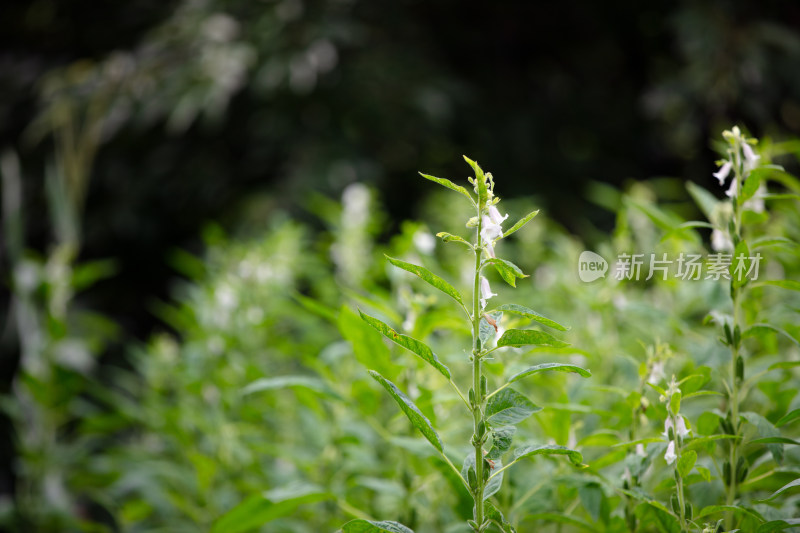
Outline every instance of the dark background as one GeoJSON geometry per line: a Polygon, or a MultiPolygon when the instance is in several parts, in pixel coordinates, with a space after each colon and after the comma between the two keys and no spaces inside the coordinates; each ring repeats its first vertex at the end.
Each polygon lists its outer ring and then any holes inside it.
{"type": "MultiPolygon", "coordinates": [[[[568,2],[360,1],[277,1],[208,0],[204,2],[37,0],[0,6],[0,146],[14,149],[23,161],[26,247],[44,253],[53,237],[43,192],[45,167],[55,159],[59,112],[69,108],[80,128],[100,128],[82,218],[81,259],[114,258],[118,273],[82,295],[77,302],[111,317],[124,333],[107,358],[131,339],[145,339],[159,323],[149,307],[154,298],[168,299],[170,282],[178,275],[167,259],[175,247],[201,252],[201,227],[211,219],[235,228],[253,197],[266,198],[267,211],[282,210],[311,221],[307,208],[310,190],[336,197],[349,182],[364,181],[377,190],[393,221],[411,217],[428,186],[415,175],[418,169],[455,180],[467,176],[460,154],[467,154],[502,179],[505,195],[536,195],[552,216],[579,234],[586,228],[611,229],[614,219],[587,198],[586,185],[597,180],[620,187],[631,180],[674,175],[712,187],[713,152],[708,140],[736,122],[756,136],[789,137],[800,133],[800,4],[795,2],[655,1],[646,3],[579,1],[568,2]]],[[[7,344],[2,366],[8,379],[14,370],[16,351],[7,344]]]]}

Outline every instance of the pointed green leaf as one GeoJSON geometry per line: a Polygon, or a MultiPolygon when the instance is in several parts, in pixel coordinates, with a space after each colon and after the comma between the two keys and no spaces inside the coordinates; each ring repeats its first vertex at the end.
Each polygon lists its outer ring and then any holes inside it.
{"type": "Polygon", "coordinates": [[[489,520],[494,522],[500,529],[504,533],[516,533],[516,531],[510,523],[506,519],[502,513],[489,502],[485,500],[484,505],[484,516],[489,520]]]}
{"type": "Polygon", "coordinates": [[[679,474],[682,478],[686,478],[688,476],[695,464],[697,459],[697,453],[693,450],[683,452],[678,460],[677,466],[679,474]]]}
{"type": "Polygon", "coordinates": [[[470,243],[460,236],[451,234],[446,232],[440,232],[435,235],[443,240],[442,241],[446,243],[449,242],[455,242],[463,244],[467,246],[472,249],[474,247],[470,243]]]}
{"type": "Polygon", "coordinates": [[[758,286],[766,285],[770,285],[789,290],[800,291],[800,282],[792,280],[765,280],[757,283],[758,286]]]}
{"type": "Polygon", "coordinates": [[[687,182],[686,186],[690,194],[707,219],[711,220],[720,202],[711,192],[691,182],[687,182]]]}
{"type": "Polygon", "coordinates": [[[755,195],[761,182],[762,176],[762,172],[751,172],[745,179],[740,193],[738,196],[737,200],[740,206],[755,195]]]}
{"type": "Polygon", "coordinates": [[[474,200],[471,195],[466,188],[455,184],[449,180],[425,174],[421,172],[419,174],[426,179],[437,183],[443,186],[459,193],[467,197],[474,206],[475,204],[474,200]]]}
{"type": "Polygon", "coordinates": [[[516,428],[513,426],[505,426],[494,429],[491,433],[492,439],[492,447],[489,451],[486,457],[491,460],[498,459],[505,453],[508,451],[512,443],[516,428]]]}
{"type": "Polygon", "coordinates": [[[387,256],[386,256],[390,263],[397,267],[416,275],[428,283],[451,297],[459,303],[463,305],[463,300],[461,296],[454,287],[444,280],[423,267],[409,263],[387,256]]]}
{"type": "Polygon", "coordinates": [[[373,368],[382,373],[394,376],[397,371],[391,357],[390,350],[381,337],[374,329],[370,327],[346,305],[342,305],[339,312],[338,321],[338,328],[344,339],[350,342],[356,359],[367,368],[373,368]]]}
{"type": "Polygon", "coordinates": [[[746,242],[742,240],[737,245],[733,254],[729,270],[730,278],[733,282],[733,286],[738,288],[747,284],[750,280],[747,276],[750,271],[751,266],[750,253],[746,242]]]}
{"type": "Polygon", "coordinates": [[[518,266],[509,261],[498,258],[490,258],[485,261],[485,264],[492,264],[503,279],[507,283],[513,287],[515,287],[516,278],[523,278],[527,277],[518,266]]]}
{"type": "Polygon", "coordinates": [[[369,374],[384,387],[395,400],[411,422],[436,449],[443,453],[443,447],[441,439],[431,424],[427,417],[425,417],[416,405],[393,383],[389,381],[375,371],[370,370],[369,374]]]}
{"type": "Polygon", "coordinates": [[[497,427],[515,424],[527,418],[532,414],[541,410],[541,407],[538,407],[523,395],[511,388],[507,388],[502,390],[490,398],[486,406],[485,413],[486,419],[493,427],[497,427]]]}
{"type": "Polygon", "coordinates": [[[397,522],[391,521],[372,521],[361,519],[355,519],[345,524],[342,528],[343,533],[415,533],[411,529],[397,522]]]}
{"type": "Polygon", "coordinates": [[[364,321],[393,342],[405,348],[414,353],[436,369],[449,380],[451,376],[449,369],[440,362],[438,358],[427,345],[420,341],[411,337],[398,333],[386,324],[376,318],[366,314],[359,310],[359,314],[364,321]]]}
{"type": "MultiPolygon", "coordinates": [[[[781,437],[780,431],[765,418],[757,413],[751,412],[740,413],[740,417],[746,420],[755,427],[759,436],[764,438],[781,437]]],[[[774,459],[779,464],[782,462],[784,454],[783,444],[777,443],[771,443],[766,445],[774,459]]]]}
{"type": "Polygon", "coordinates": [[[549,334],[538,330],[528,330],[508,329],[497,342],[497,347],[508,346],[541,345],[546,345],[558,347],[568,346],[569,344],[557,339],[549,334]]]}
{"type": "Polygon", "coordinates": [[[476,161],[474,161],[463,155],[464,160],[471,166],[475,174],[475,180],[476,188],[479,198],[479,206],[483,209],[486,205],[488,198],[488,192],[485,181],[485,176],[483,171],[476,161]]]}
{"type": "Polygon", "coordinates": [[[504,304],[495,309],[498,311],[506,311],[530,319],[547,326],[562,331],[567,331],[571,328],[562,325],[548,318],[541,315],[535,311],[525,306],[514,304],[504,304]]]}
{"type": "Polygon", "coordinates": [[[343,398],[331,388],[328,383],[317,377],[300,375],[285,375],[271,378],[261,378],[249,384],[242,389],[242,394],[247,395],[268,390],[280,389],[290,387],[300,387],[338,399],[343,398]]]}
{"type": "Polygon", "coordinates": [[[797,246],[797,243],[787,238],[783,237],[773,237],[765,236],[755,239],[752,243],[752,250],[758,250],[756,249],[772,246],[797,246]]]}
{"type": "Polygon", "coordinates": [[[775,427],[779,428],[799,418],[800,418],[800,409],[795,409],[782,417],[776,422],[775,427]]]}
{"type": "Polygon", "coordinates": [[[800,478],[799,478],[785,485],[776,491],[769,497],[763,500],[756,500],[762,502],[766,502],[770,501],[774,499],[782,493],[787,490],[791,488],[800,486],[800,478]]]}
{"type": "Polygon", "coordinates": [[[504,238],[509,236],[517,231],[523,227],[539,213],[539,209],[528,214],[519,220],[509,229],[503,234],[504,238]]]}
{"type": "Polygon", "coordinates": [[[782,335],[791,341],[800,348],[800,342],[798,340],[785,330],[768,323],[757,323],[759,324],[754,324],[749,327],[743,332],[742,337],[744,338],[756,336],[760,331],[769,330],[778,333],[782,335]]]}
{"type": "Polygon", "coordinates": [[[761,524],[756,531],[756,533],[770,533],[785,530],[800,525],[800,518],[788,518],[784,519],[774,520],[761,524]]]}
{"type": "Polygon", "coordinates": [[[238,533],[254,530],[271,521],[292,514],[298,506],[319,501],[330,497],[330,495],[314,485],[299,485],[276,489],[251,496],[216,520],[211,527],[211,533],[238,533]]]}
{"type": "Polygon", "coordinates": [[[549,371],[556,371],[561,372],[576,373],[585,378],[591,377],[591,372],[575,365],[564,363],[545,363],[533,366],[513,375],[508,381],[509,384],[531,375],[542,372],[549,371]]]}
{"type": "Polygon", "coordinates": [[[775,436],[777,437],[767,437],[755,439],[748,442],[750,444],[781,444],[796,445],[800,445],[800,441],[785,437],[775,436]]]}
{"type": "Polygon", "coordinates": [[[582,466],[583,457],[580,452],[558,445],[543,445],[541,446],[530,446],[518,449],[514,452],[514,461],[533,457],[539,455],[566,455],[570,461],[572,463],[577,466],[582,466]]]}

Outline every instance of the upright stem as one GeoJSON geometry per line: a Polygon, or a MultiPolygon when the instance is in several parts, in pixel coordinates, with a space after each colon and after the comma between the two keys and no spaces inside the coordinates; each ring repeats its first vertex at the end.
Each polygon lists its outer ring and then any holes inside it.
{"type": "MultiPolygon", "coordinates": [[[[685,515],[686,511],[685,501],[683,480],[677,465],[675,466],[676,476],[676,488],[678,503],[680,510],[680,524],[682,533],[687,533],[689,530],[685,515]]],[[[675,453],[680,460],[682,449],[681,437],[677,434],[678,422],[677,416],[670,412],[670,416],[672,421],[672,426],[674,433],[675,453]]]]}
{"type": "MultiPolygon", "coordinates": [[[[729,456],[730,470],[730,479],[726,488],[726,505],[732,506],[736,497],[739,472],[738,471],[738,441],[737,437],[740,429],[739,418],[739,390],[740,386],[737,374],[737,362],[739,355],[739,341],[734,333],[740,329],[740,307],[739,303],[741,289],[735,285],[733,277],[731,275],[730,286],[730,293],[732,300],[732,333],[734,337],[733,341],[730,345],[731,357],[731,393],[730,400],[731,424],[734,438],[730,442],[729,456]]],[[[734,250],[741,240],[741,216],[738,195],[732,197],[733,234],[732,239],[734,246],[734,250]]],[[[743,186],[743,172],[739,146],[734,146],[734,153],[734,178],[737,182],[737,190],[740,191],[743,186]]],[[[732,512],[728,511],[725,519],[729,529],[734,529],[734,517],[732,512]]],[[[732,257],[733,262],[736,257],[732,257]]]]}
{"type": "Polygon", "coordinates": [[[479,205],[478,210],[477,243],[475,250],[476,259],[473,293],[472,329],[473,337],[472,355],[473,365],[473,398],[472,407],[474,427],[473,440],[475,451],[476,488],[474,494],[474,519],[478,527],[482,529],[484,522],[483,496],[485,485],[484,477],[483,442],[483,435],[480,427],[483,416],[483,395],[481,389],[482,368],[481,363],[481,345],[479,333],[481,316],[480,295],[480,272],[482,249],[481,234],[482,224],[481,209],[479,205]]]}

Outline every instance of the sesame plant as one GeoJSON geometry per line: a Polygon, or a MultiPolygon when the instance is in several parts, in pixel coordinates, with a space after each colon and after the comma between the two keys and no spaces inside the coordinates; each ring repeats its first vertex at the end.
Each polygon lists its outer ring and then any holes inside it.
{"type": "MultiPolygon", "coordinates": [[[[518,447],[504,465],[503,460],[512,445],[517,424],[542,409],[510,386],[517,381],[546,371],[568,372],[589,378],[590,371],[570,363],[546,363],[535,365],[515,374],[499,387],[491,389],[483,367],[495,352],[525,346],[542,346],[563,347],[567,344],[541,329],[506,329],[500,324],[504,314],[508,313],[559,331],[568,331],[566,327],[523,305],[505,304],[490,309],[489,300],[496,296],[485,273],[492,267],[505,282],[515,288],[517,279],[528,277],[515,264],[498,256],[495,250],[497,243],[525,226],[539,211],[531,212],[504,232],[502,224],[509,215],[502,216],[498,207],[500,200],[494,193],[495,184],[491,173],[485,173],[477,163],[465,157],[476,176],[469,179],[473,192],[448,180],[422,174],[426,178],[458,193],[468,200],[475,213],[465,225],[474,231],[471,240],[446,232],[436,234],[445,242],[463,246],[474,256],[471,298],[467,299],[451,284],[424,267],[387,256],[392,265],[417,276],[454,300],[472,334],[469,350],[465,350],[472,369],[466,394],[453,373],[425,343],[397,331],[377,318],[361,312],[361,318],[388,339],[418,356],[439,373],[460,399],[465,419],[472,428],[468,451],[460,469],[456,467],[436,429],[410,397],[395,384],[374,370],[368,372],[392,397],[413,425],[435,449],[471,495],[473,506],[469,527],[476,532],[488,531],[493,524],[505,532],[515,531],[501,511],[489,499],[501,489],[505,471],[521,460],[543,455],[565,455],[575,466],[582,466],[582,453],[565,446],[550,444],[518,447]]],[[[358,518],[343,525],[343,532],[407,532],[412,530],[397,522],[358,518]]]]}
{"type": "MultiPolygon", "coordinates": [[[[724,439],[721,477],[724,484],[726,509],[724,523],[727,530],[752,527],[753,519],[747,508],[750,498],[743,495],[747,490],[750,471],[754,465],[769,462],[776,468],[784,461],[784,445],[797,444],[794,440],[782,437],[779,428],[800,417],[800,409],[787,413],[772,422],[762,414],[748,409],[748,397],[766,376],[792,367],[793,363],[787,361],[777,362],[765,368],[756,361],[761,351],[769,350],[769,342],[763,342],[765,336],[777,334],[797,343],[794,337],[773,322],[768,307],[759,301],[764,290],[799,290],[797,281],[764,279],[764,272],[759,276],[763,250],[776,246],[794,246],[794,242],[782,236],[765,234],[761,229],[768,216],[765,201],[792,199],[792,195],[769,195],[766,182],[775,174],[785,172],[781,166],[762,162],[762,156],[757,153],[758,141],[745,135],[737,126],[723,132],[725,143],[724,158],[718,162],[720,168],[714,175],[722,186],[728,181],[727,198],[716,212],[711,247],[730,258],[727,286],[730,297],[730,307],[725,311],[711,313],[720,331],[719,341],[730,351],[728,369],[722,382],[726,400],[724,411],[718,411],[719,428],[724,439]],[[748,377],[747,368],[757,368],[761,370],[748,377]]],[[[800,483],[796,478],[764,501],[774,500],[785,490],[800,483]]],[[[724,531],[721,520],[715,525],[718,531],[724,531]]]]}

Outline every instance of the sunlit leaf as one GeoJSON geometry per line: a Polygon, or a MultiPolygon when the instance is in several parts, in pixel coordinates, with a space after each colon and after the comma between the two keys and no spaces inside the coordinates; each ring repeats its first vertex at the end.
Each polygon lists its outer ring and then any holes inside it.
{"type": "Polygon", "coordinates": [[[390,340],[414,353],[436,369],[449,380],[451,376],[449,369],[440,362],[438,358],[427,345],[420,341],[411,337],[398,333],[386,324],[376,318],[366,314],[359,310],[359,314],[364,321],[390,340]]]}
{"type": "Polygon", "coordinates": [[[409,263],[387,256],[386,256],[390,263],[397,267],[416,275],[428,283],[451,297],[459,303],[463,305],[463,300],[461,296],[455,288],[443,279],[423,267],[409,263]]]}
{"type": "Polygon", "coordinates": [[[523,227],[539,213],[539,209],[528,214],[519,220],[510,228],[503,234],[504,238],[509,236],[519,230],[523,227]]]}
{"type": "Polygon", "coordinates": [[[530,319],[547,326],[562,331],[567,331],[571,328],[562,325],[553,320],[543,316],[531,309],[527,307],[515,304],[504,304],[495,309],[498,311],[503,311],[518,315],[530,319]]]}
{"type": "Polygon", "coordinates": [[[515,424],[527,418],[532,414],[542,409],[534,404],[522,394],[510,388],[506,388],[497,393],[488,400],[485,411],[485,415],[487,420],[493,427],[497,427],[515,424]]]}
{"type": "Polygon", "coordinates": [[[485,261],[485,264],[494,266],[497,271],[503,279],[507,283],[513,287],[516,287],[516,278],[524,278],[528,276],[523,273],[521,269],[511,262],[509,261],[498,258],[490,258],[485,261]]]}
{"type": "Polygon", "coordinates": [[[454,191],[458,192],[468,198],[474,206],[475,202],[473,198],[466,188],[455,184],[449,180],[422,173],[418,173],[424,178],[439,184],[445,187],[454,191]]]}
{"type": "Polygon", "coordinates": [[[355,519],[345,524],[342,528],[343,533],[415,533],[411,529],[397,522],[391,521],[372,521],[361,519],[355,519]]]}
{"type": "Polygon", "coordinates": [[[254,495],[248,498],[215,521],[211,528],[211,533],[239,533],[259,528],[265,524],[276,519],[293,514],[298,506],[319,501],[330,498],[329,494],[323,491],[318,487],[310,485],[300,485],[269,491],[254,495]]]}
{"type": "Polygon", "coordinates": [[[510,329],[505,331],[497,343],[497,347],[508,346],[541,345],[545,345],[557,347],[562,347],[570,345],[562,341],[545,332],[534,330],[528,330],[510,329]]]}
{"type": "Polygon", "coordinates": [[[411,422],[435,448],[442,452],[443,448],[442,441],[428,419],[422,413],[416,405],[393,383],[389,381],[375,371],[370,370],[369,374],[384,387],[395,400],[411,422]]]}

